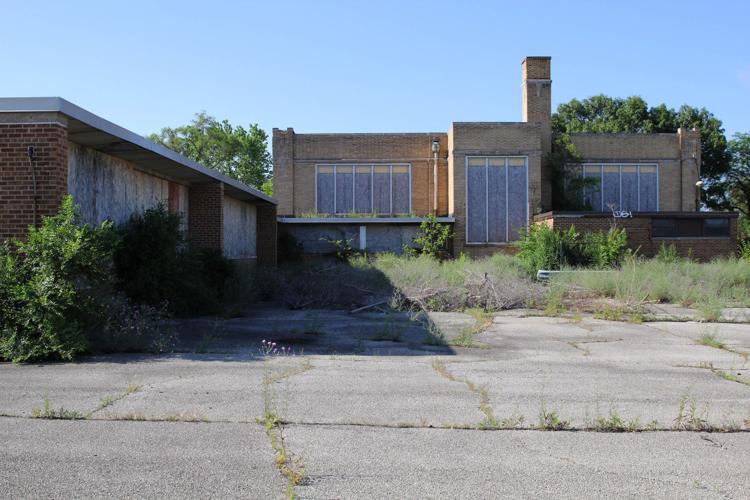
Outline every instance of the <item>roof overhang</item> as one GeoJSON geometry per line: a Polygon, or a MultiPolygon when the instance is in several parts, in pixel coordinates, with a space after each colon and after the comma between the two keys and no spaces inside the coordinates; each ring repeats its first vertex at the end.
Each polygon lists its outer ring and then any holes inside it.
{"type": "Polygon", "coordinates": [[[260,191],[187,158],[161,145],[152,142],[140,135],[121,127],[59,97],[33,97],[31,98],[0,98],[0,113],[58,113],[67,117],[68,138],[72,142],[134,163],[139,169],[187,184],[216,181],[224,183],[225,194],[243,200],[278,204],[277,200],[260,191]]]}

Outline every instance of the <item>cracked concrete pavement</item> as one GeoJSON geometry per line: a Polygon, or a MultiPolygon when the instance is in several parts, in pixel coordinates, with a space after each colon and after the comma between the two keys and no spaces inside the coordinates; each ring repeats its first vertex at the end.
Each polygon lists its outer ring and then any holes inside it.
{"type": "MultiPolygon", "coordinates": [[[[293,489],[300,498],[428,497],[487,498],[510,497],[584,497],[743,498],[750,489],[750,432],[750,388],[749,361],[750,325],[665,322],[634,324],[583,318],[579,320],[498,314],[490,327],[474,337],[481,349],[426,345],[424,328],[404,315],[349,315],[344,312],[258,310],[253,316],[224,321],[217,335],[214,319],[185,321],[183,352],[163,356],[133,355],[96,356],[79,362],[23,365],[0,364],[0,491],[15,497],[234,497],[283,498],[287,482],[275,467],[274,452],[259,420],[269,411],[280,419],[287,450],[302,462],[307,477],[293,489]],[[591,431],[597,418],[614,415],[661,431],[617,434],[591,431]],[[700,427],[718,427],[728,432],[672,432],[681,399],[700,427]],[[63,407],[91,417],[85,420],[44,420],[31,418],[33,408],[42,408],[46,399],[53,411],[63,407]],[[541,407],[557,412],[574,430],[558,432],[534,430],[541,407]],[[257,351],[261,338],[292,347],[296,355],[265,360],[257,351]],[[486,411],[515,429],[484,431],[475,429],[488,416],[486,411]],[[720,338],[727,350],[699,345],[696,340],[706,334],[720,338]],[[718,370],[734,375],[736,381],[719,377],[718,370]],[[129,384],[139,389],[126,395],[129,384]]],[[[466,315],[445,313],[432,315],[449,339],[472,321],[466,315]]]]}

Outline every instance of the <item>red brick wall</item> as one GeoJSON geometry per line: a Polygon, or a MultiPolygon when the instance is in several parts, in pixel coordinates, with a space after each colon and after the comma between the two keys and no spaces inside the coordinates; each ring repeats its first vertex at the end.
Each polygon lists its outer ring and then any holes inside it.
{"type": "Polygon", "coordinates": [[[257,204],[257,223],[256,227],[257,235],[256,243],[257,253],[257,264],[260,266],[275,267],[277,264],[277,222],[276,218],[277,210],[275,205],[265,204],[257,204]]]}
{"type": "Polygon", "coordinates": [[[51,215],[57,212],[61,201],[67,191],[68,154],[67,129],[60,124],[31,124],[0,124],[0,240],[25,237],[28,225],[40,222],[42,215],[51,215]],[[36,173],[36,200],[34,196],[34,185],[31,165],[27,152],[29,145],[34,147],[34,169],[36,173]],[[34,221],[35,202],[36,201],[36,221],[34,221]]]}
{"type": "Polygon", "coordinates": [[[202,249],[223,250],[224,237],[223,232],[223,207],[224,185],[220,182],[211,182],[191,185],[189,189],[188,201],[189,205],[188,232],[190,245],[196,249],[202,249]]]}
{"type": "MultiPolygon", "coordinates": [[[[636,216],[632,218],[615,219],[617,227],[625,229],[628,240],[628,247],[634,250],[638,250],[638,254],[651,258],[657,254],[662,244],[667,246],[673,245],[681,256],[691,256],[697,260],[708,261],[716,257],[734,255],[737,248],[737,217],[730,217],[730,238],[651,238],[651,226],[652,216],[636,216]]],[[[556,230],[567,230],[572,225],[580,232],[607,231],[613,225],[614,218],[607,216],[570,217],[551,215],[541,215],[536,218],[536,224],[544,223],[556,230]]]]}

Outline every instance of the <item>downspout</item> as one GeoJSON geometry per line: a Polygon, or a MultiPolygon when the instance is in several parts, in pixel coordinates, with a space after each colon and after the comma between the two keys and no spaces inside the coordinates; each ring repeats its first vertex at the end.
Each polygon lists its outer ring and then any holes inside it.
{"type": "Polygon", "coordinates": [[[34,146],[28,146],[27,150],[27,154],[29,159],[32,177],[33,202],[32,203],[32,224],[35,228],[37,225],[37,207],[38,203],[37,186],[36,171],[34,153],[34,146]]]}
{"type": "Polygon", "coordinates": [[[432,139],[431,149],[433,154],[433,213],[436,217],[438,214],[438,156],[440,144],[438,139],[432,139]]]}

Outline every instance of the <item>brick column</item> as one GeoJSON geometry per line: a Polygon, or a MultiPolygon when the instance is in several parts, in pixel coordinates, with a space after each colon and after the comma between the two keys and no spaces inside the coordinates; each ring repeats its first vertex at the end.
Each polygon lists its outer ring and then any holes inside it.
{"type": "Polygon", "coordinates": [[[275,128],[273,130],[273,188],[274,196],[278,201],[278,213],[287,216],[291,216],[295,214],[295,200],[294,149],[295,133],[292,128],[288,128],[285,132],[275,128]]]}
{"type": "Polygon", "coordinates": [[[40,223],[42,216],[55,214],[59,208],[60,202],[67,192],[68,153],[67,129],[62,123],[0,123],[0,240],[25,237],[28,226],[40,223]],[[33,147],[33,157],[29,158],[28,147],[33,147]]]}
{"type": "Polygon", "coordinates": [[[699,190],[696,184],[700,178],[700,173],[701,153],[700,144],[701,136],[699,131],[695,128],[690,130],[679,128],[677,133],[680,150],[681,186],[681,211],[694,211],[700,208],[697,204],[699,190]]]}
{"type": "Polygon", "coordinates": [[[224,186],[220,181],[196,184],[190,186],[188,199],[189,209],[188,219],[189,233],[189,243],[193,249],[207,249],[223,251],[224,241],[223,200],[224,186]]]}
{"type": "Polygon", "coordinates": [[[257,250],[257,266],[276,267],[277,263],[277,222],[276,218],[277,214],[276,206],[271,204],[257,204],[256,246],[257,250]]]}

